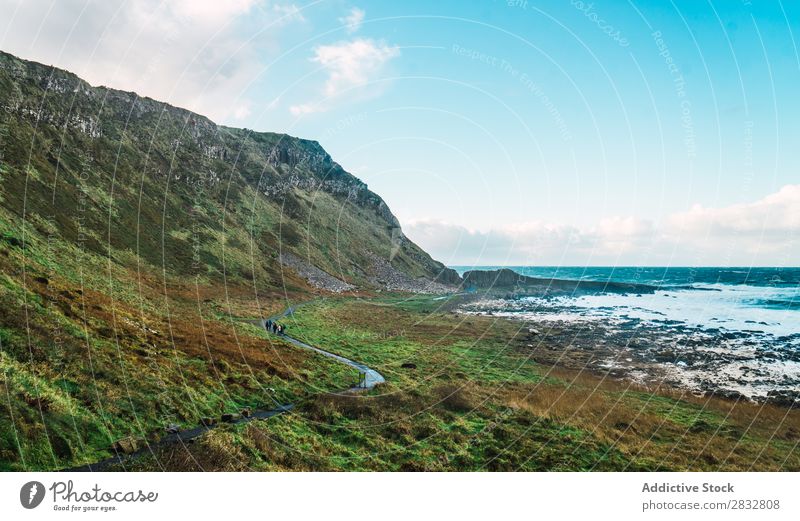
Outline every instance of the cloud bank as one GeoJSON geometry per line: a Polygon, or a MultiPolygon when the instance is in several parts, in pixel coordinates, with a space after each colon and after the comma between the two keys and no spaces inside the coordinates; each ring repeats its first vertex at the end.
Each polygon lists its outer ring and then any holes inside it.
{"type": "Polygon", "coordinates": [[[600,220],[593,226],[583,227],[539,221],[513,224],[486,230],[471,230],[456,224],[430,219],[411,221],[404,224],[404,233],[434,256],[449,265],[547,264],[560,265],[797,265],[800,253],[800,185],[786,185],[777,192],[754,202],[715,208],[696,205],[687,211],[674,214],[660,223],[634,217],[613,217],[600,220]]]}
{"type": "Polygon", "coordinates": [[[305,20],[296,5],[254,0],[177,0],[166,2],[159,0],[141,0],[134,2],[122,0],[87,1],[83,0],[0,0],[2,49],[22,57],[40,61],[73,71],[93,84],[123,89],[189,108],[219,121],[235,121],[250,115],[252,102],[245,93],[251,81],[262,72],[264,50],[276,47],[276,29],[305,20]]]}

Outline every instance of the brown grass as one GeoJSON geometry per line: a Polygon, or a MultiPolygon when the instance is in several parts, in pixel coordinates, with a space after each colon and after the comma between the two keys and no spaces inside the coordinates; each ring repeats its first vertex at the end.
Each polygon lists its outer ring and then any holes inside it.
{"type": "Polygon", "coordinates": [[[174,472],[225,471],[232,472],[249,470],[248,458],[233,438],[232,434],[221,430],[212,430],[195,441],[187,444],[172,444],[157,451],[155,455],[158,467],[166,471],[174,472]]]}

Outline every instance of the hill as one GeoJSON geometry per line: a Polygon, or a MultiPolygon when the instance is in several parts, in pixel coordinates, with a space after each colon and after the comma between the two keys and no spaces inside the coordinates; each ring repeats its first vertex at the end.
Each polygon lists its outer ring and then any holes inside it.
{"type": "Polygon", "coordinates": [[[205,415],[292,399],[311,390],[343,388],[353,382],[354,372],[325,361],[309,360],[309,355],[278,341],[265,343],[262,332],[242,319],[267,316],[283,307],[286,299],[305,300],[320,294],[382,290],[443,291],[460,278],[407,239],[386,203],[361,181],[340,167],[316,141],[218,125],[201,115],[128,92],[92,86],[69,72],[0,53],[0,334],[0,371],[9,405],[0,410],[0,468],[55,468],[89,460],[123,436],[147,437],[169,423],[192,422],[205,415]]]}
{"type": "Polygon", "coordinates": [[[605,281],[574,280],[543,278],[525,276],[507,268],[491,270],[471,270],[463,273],[463,285],[468,288],[484,290],[488,292],[495,291],[505,292],[512,291],[521,295],[539,295],[544,296],[571,295],[599,293],[628,293],[651,294],[659,288],[651,285],[605,281]]]}

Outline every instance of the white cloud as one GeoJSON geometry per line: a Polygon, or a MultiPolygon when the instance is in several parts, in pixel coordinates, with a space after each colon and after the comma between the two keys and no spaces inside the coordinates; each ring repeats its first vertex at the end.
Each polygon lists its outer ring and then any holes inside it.
{"type": "Polygon", "coordinates": [[[313,113],[319,111],[314,105],[310,104],[300,104],[298,105],[294,105],[290,107],[290,113],[296,116],[300,116],[313,113]]]}
{"type": "Polygon", "coordinates": [[[246,93],[251,81],[261,73],[265,51],[275,48],[277,36],[274,29],[287,23],[302,21],[302,14],[294,4],[274,4],[265,0],[178,0],[167,2],[160,0],[139,0],[134,2],[123,0],[27,0],[18,9],[15,0],[0,0],[0,12],[10,14],[0,24],[3,51],[71,70],[91,83],[132,91],[196,111],[220,122],[246,117],[252,104],[246,93]],[[269,27],[256,39],[253,34],[269,27]]]}
{"type": "Polygon", "coordinates": [[[330,97],[336,96],[346,90],[362,84],[376,76],[387,61],[399,55],[399,49],[370,39],[357,39],[315,48],[315,55],[312,61],[322,66],[329,74],[324,90],[325,94],[330,97]]]}
{"type": "Polygon", "coordinates": [[[421,220],[404,223],[405,234],[444,263],[451,264],[529,264],[584,265],[589,264],[734,265],[796,265],[800,250],[800,185],[787,185],[777,192],[752,203],[732,205],[718,208],[708,208],[697,205],[687,211],[673,214],[660,226],[648,220],[634,217],[611,217],[598,220],[595,225],[584,227],[538,221],[510,224],[488,230],[471,230],[459,225],[437,220],[421,220]]]}
{"type": "Polygon", "coordinates": [[[777,192],[752,203],[733,205],[721,208],[706,208],[700,205],[694,205],[689,211],[675,215],[670,218],[670,225],[676,232],[709,233],[716,236],[761,235],[781,234],[800,230],[800,185],[786,185],[777,192]]]}
{"type": "Polygon", "coordinates": [[[233,116],[235,119],[240,120],[246,119],[251,113],[251,109],[250,104],[246,103],[238,106],[234,109],[233,116]]]}
{"type": "Polygon", "coordinates": [[[748,259],[755,259],[755,264],[797,265],[800,254],[800,189],[800,185],[786,185],[777,192],[751,203],[737,204],[719,208],[711,208],[695,204],[690,210],[673,215],[668,219],[664,228],[664,239],[694,250],[703,257],[714,256],[730,259],[727,264],[749,265],[748,259]]]}
{"type": "Polygon", "coordinates": [[[357,32],[360,28],[362,24],[365,17],[365,11],[361,9],[357,8],[352,8],[349,14],[344,17],[338,19],[344,25],[347,32],[351,34],[357,32]]]}
{"type": "MultiPolygon", "coordinates": [[[[385,64],[400,54],[399,48],[387,45],[385,42],[358,38],[353,40],[339,42],[314,48],[314,55],[310,60],[319,65],[327,75],[322,92],[327,99],[317,103],[303,103],[289,107],[292,114],[299,115],[326,110],[335,99],[347,94],[352,95],[355,89],[379,77],[385,64]]],[[[373,95],[378,91],[373,89],[373,95]]]]}
{"type": "Polygon", "coordinates": [[[301,11],[295,4],[282,5],[278,4],[273,6],[273,12],[281,17],[276,21],[277,24],[284,25],[293,22],[305,22],[306,20],[301,11]]]}
{"type": "Polygon", "coordinates": [[[214,0],[174,0],[171,4],[174,11],[177,15],[189,17],[193,19],[209,23],[213,23],[222,19],[226,19],[240,15],[248,12],[256,2],[256,0],[228,0],[224,1],[214,0]]]}

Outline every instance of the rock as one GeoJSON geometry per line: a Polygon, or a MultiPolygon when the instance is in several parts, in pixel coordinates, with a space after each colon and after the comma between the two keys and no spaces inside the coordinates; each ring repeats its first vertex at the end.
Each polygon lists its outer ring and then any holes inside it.
{"type": "Polygon", "coordinates": [[[621,431],[627,431],[629,430],[633,432],[637,432],[635,427],[629,423],[622,421],[621,421],[614,424],[614,428],[621,431]]]}
{"type": "Polygon", "coordinates": [[[2,239],[10,245],[16,247],[22,247],[22,241],[21,241],[15,237],[8,235],[4,235],[2,239]]]}
{"type": "Polygon", "coordinates": [[[417,368],[416,364],[410,362],[406,362],[402,364],[401,363],[401,368],[408,369],[415,369],[417,368]]]}
{"type": "Polygon", "coordinates": [[[167,433],[171,434],[175,434],[179,432],[179,426],[175,424],[169,424],[165,429],[167,433]]]}
{"type": "Polygon", "coordinates": [[[783,407],[796,407],[800,401],[800,392],[789,390],[770,390],[767,394],[767,401],[783,407]]]}
{"type": "Polygon", "coordinates": [[[252,416],[252,412],[250,408],[243,408],[240,412],[241,416],[245,418],[248,418],[252,416]]]}
{"type": "Polygon", "coordinates": [[[316,267],[305,260],[290,253],[284,252],[279,257],[279,262],[283,265],[293,269],[299,275],[307,280],[310,285],[316,288],[338,293],[349,291],[356,289],[354,285],[348,283],[316,267]]]}
{"type": "Polygon", "coordinates": [[[221,421],[228,423],[232,423],[240,419],[240,415],[238,414],[230,413],[226,413],[221,416],[221,421]]]}
{"type": "Polygon", "coordinates": [[[724,398],[722,399],[730,400],[747,402],[748,398],[737,391],[733,390],[725,389],[716,389],[706,393],[711,397],[724,398]]]}
{"type": "Polygon", "coordinates": [[[138,449],[139,444],[137,439],[131,436],[115,441],[112,447],[115,451],[119,453],[120,452],[124,454],[130,454],[136,452],[138,449]]]}
{"type": "Polygon", "coordinates": [[[643,284],[603,281],[552,279],[524,276],[507,268],[493,270],[471,270],[464,273],[462,279],[465,288],[489,289],[499,289],[514,288],[527,291],[534,288],[536,293],[559,294],[573,295],[577,293],[597,292],[606,293],[620,293],[633,292],[640,296],[642,294],[653,294],[657,287],[643,284]]]}
{"type": "MultiPolygon", "coordinates": [[[[455,281],[458,285],[461,281],[457,273],[447,268],[442,268],[435,280],[430,280],[424,277],[415,278],[407,274],[396,267],[387,259],[369,252],[370,263],[366,270],[370,282],[378,288],[393,291],[400,291],[416,293],[437,294],[444,294],[451,293],[456,290],[456,285],[449,285],[444,281],[455,281]]],[[[407,240],[402,237],[401,241],[407,240]]]]}

